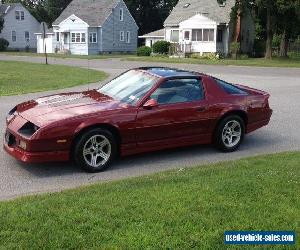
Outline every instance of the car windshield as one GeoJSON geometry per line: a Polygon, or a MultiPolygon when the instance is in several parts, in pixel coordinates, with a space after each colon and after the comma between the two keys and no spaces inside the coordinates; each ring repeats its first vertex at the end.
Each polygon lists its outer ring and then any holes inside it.
{"type": "Polygon", "coordinates": [[[158,78],[142,71],[135,70],[131,70],[118,77],[102,87],[98,91],[106,95],[123,102],[133,105],[137,104],[154,85],[157,82],[158,78]]]}

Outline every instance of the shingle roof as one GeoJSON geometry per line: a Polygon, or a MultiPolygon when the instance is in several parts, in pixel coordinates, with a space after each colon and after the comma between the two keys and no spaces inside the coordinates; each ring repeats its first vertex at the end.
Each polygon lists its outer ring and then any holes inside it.
{"type": "Polygon", "coordinates": [[[165,33],[165,29],[159,29],[161,30],[154,31],[150,33],[146,34],[142,36],[140,36],[140,38],[145,37],[164,37],[165,33]]]}
{"type": "Polygon", "coordinates": [[[2,16],[6,14],[10,11],[17,6],[22,6],[22,4],[18,3],[8,3],[4,4],[0,4],[0,16],[2,16]],[[8,10],[7,13],[6,12],[5,14],[6,10],[8,10]],[[7,8],[10,7],[9,9],[7,8]]]}
{"type": "Polygon", "coordinates": [[[215,21],[219,23],[230,23],[230,17],[232,6],[233,8],[235,4],[235,0],[226,0],[226,4],[223,8],[216,0],[179,0],[178,4],[174,8],[169,16],[165,21],[165,26],[178,26],[180,22],[184,21],[188,19],[197,14],[202,14],[215,21]]]}
{"type": "Polygon", "coordinates": [[[111,13],[113,8],[121,1],[119,0],[73,0],[66,8],[58,18],[54,21],[53,25],[57,25],[59,24],[73,14],[75,15],[87,23],[91,26],[101,26],[107,18],[111,13]]]}

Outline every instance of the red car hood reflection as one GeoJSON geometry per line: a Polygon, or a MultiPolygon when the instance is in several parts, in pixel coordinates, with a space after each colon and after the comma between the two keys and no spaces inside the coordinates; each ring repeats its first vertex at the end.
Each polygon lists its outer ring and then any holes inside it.
{"type": "Polygon", "coordinates": [[[24,103],[20,104],[17,108],[17,112],[25,119],[34,123],[39,126],[46,125],[53,122],[75,117],[92,114],[100,111],[115,110],[113,109],[126,108],[127,105],[102,94],[95,90],[83,92],[76,92],[56,95],[44,97],[24,103]]]}

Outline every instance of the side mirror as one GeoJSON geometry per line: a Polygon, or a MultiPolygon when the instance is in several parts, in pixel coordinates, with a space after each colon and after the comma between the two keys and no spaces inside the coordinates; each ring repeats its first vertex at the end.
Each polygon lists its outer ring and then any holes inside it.
{"type": "Polygon", "coordinates": [[[158,106],[158,104],[156,100],[152,99],[151,99],[147,101],[143,106],[144,109],[148,109],[149,110],[158,106]]]}

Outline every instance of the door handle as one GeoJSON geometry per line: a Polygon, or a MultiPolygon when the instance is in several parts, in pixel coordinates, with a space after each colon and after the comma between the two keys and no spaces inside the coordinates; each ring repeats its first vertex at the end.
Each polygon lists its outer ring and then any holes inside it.
{"type": "Polygon", "coordinates": [[[204,112],[208,109],[205,107],[200,107],[195,109],[197,110],[195,111],[200,112],[204,112]]]}

